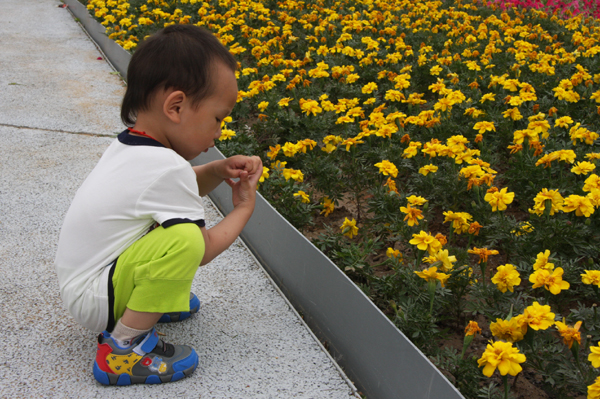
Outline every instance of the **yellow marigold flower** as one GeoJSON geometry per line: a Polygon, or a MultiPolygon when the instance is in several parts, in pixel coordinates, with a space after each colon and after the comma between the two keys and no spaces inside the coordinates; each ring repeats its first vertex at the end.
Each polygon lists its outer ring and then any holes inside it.
{"type": "Polygon", "coordinates": [[[595,381],[592,385],[588,386],[588,395],[587,399],[600,399],[600,377],[597,377],[595,381]]]}
{"type": "Polygon", "coordinates": [[[439,167],[432,164],[428,164],[430,165],[426,165],[420,168],[418,172],[423,175],[426,176],[430,173],[434,173],[437,172],[438,168],[439,167]]]}
{"type": "Polygon", "coordinates": [[[313,116],[315,116],[323,111],[324,110],[320,107],[318,102],[314,100],[308,100],[300,99],[300,102],[299,100],[301,110],[308,115],[312,113],[313,116]]]}
{"type": "Polygon", "coordinates": [[[467,232],[470,226],[470,221],[473,217],[471,215],[465,212],[458,212],[448,211],[443,213],[445,219],[443,223],[452,222],[452,227],[455,232],[459,234],[467,232]]]}
{"type": "Polygon", "coordinates": [[[591,202],[589,198],[577,195],[571,195],[565,198],[562,210],[565,212],[570,212],[575,211],[577,216],[583,216],[588,217],[594,213],[594,207],[591,202]]]}
{"type": "Polygon", "coordinates": [[[303,174],[300,170],[290,169],[285,168],[282,173],[286,181],[290,179],[290,178],[298,182],[302,182],[304,176],[303,174]]]}
{"type": "Polygon", "coordinates": [[[523,117],[518,108],[511,108],[503,112],[503,117],[506,118],[510,118],[513,120],[519,120],[523,119],[523,117]]]}
{"type": "Polygon", "coordinates": [[[591,353],[588,355],[588,359],[592,364],[592,366],[596,368],[600,368],[600,343],[599,341],[599,345],[594,347],[595,346],[591,346],[590,349],[591,353]]]}
{"type": "Polygon", "coordinates": [[[301,201],[304,203],[310,203],[310,197],[304,191],[300,190],[298,192],[293,194],[294,197],[300,197],[301,201]]]}
{"type": "Polygon", "coordinates": [[[500,340],[504,340],[510,342],[517,342],[523,339],[525,334],[527,330],[527,325],[524,321],[523,315],[518,315],[520,316],[513,317],[509,320],[504,320],[497,317],[496,322],[490,323],[490,330],[493,336],[500,340]]]}
{"type": "Polygon", "coordinates": [[[533,289],[543,286],[554,295],[558,295],[562,290],[567,290],[571,285],[567,282],[562,280],[562,276],[564,272],[562,268],[558,267],[551,272],[545,269],[540,269],[536,271],[530,275],[529,280],[533,285],[533,289]]]}
{"type": "Polygon", "coordinates": [[[263,171],[260,178],[259,177],[259,182],[261,183],[265,181],[265,179],[269,178],[269,173],[268,173],[270,169],[264,166],[263,167],[263,171]]]}
{"type": "Polygon", "coordinates": [[[528,326],[536,330],[545,330],[553,325],[554,325],[554,320],[555,314],[551,312],[551,309],[549,305],[540,305],[536,300],[532,305],[526,308],[523,314],[525,320],[528,326]]]}
{"type": "Polygon", "coordinates": [[[573,121],[571,117],[567,116],[563,116],[555,120],[555,127],[560,127],[567,128],[571,123],[572,125],[573,121]]]}
{"type": "Polygon", "coordinates": [[[278,143],[275,147],[271,146],[269,146],[270,151],[267,152],[267,156],[272,160],[274,160],[281,149],[281,147],[278,143]]]}
{"type": "Polygon", "coordinates": [[[477,334],[481,334],[481,329],[476,321],[469,321],[468,325],[465,328],[465,336],[474,336],[477,334]]]}
{"type": "Polygon", "coordinates": [[[288,97],[286,97],[279,100],[278,105],[283,108],[289,105],[290,101],[294,100],[293,99],[288,97]]]}
{"type": "Polygon", "coordinates": [[[419,250],[426,250],[431,255],[435,254],[441,249],[442,245],[437,239],[426,232],[421,230],[418,234],[413,234],[412,239],[408,242],[413,245],[416,245],[419,250]]]}
{"type": "Polygon", "coordinates": [[[384,183],[384,187],[388,187],[388,191],[389,193],[393,192],[398,193],[398,189],[397,188],[394,180],[390,177],[389,176],[385,184],[384,183]]]}
{"type": "Polygon", "coordinates": [[[440,281],[443,288],[446,282],[450,275],[443,273],[437,273],[437,267],[433,266],[421,272],[417,271],[414,272],[415,274],[429,282],[432,281],[440,281]]]}
{"type": "Polygon", "coordinates": [[[484,121],[480,122],[478,122],[474,125],[473,129],[478,131],[481,135],[487,131],[496,131],[495,127],[494,122],[484,121]]]}
{"type": "Polygon", "coordinates": [[[358,232],[358,227],[356,227],[356,221],[354,218],[350,221],[346,216],[345,220],[342,225],[341,228],[343,235],[348,236],[346,237],[353,238],[358,232]]]}
{"type": "Polygon", "coordinates": [[[428,200],[423,197],[414,195],[412,195],[406,198],[408,202],[411,206],[420,206],[426,203],[427,201],[428,200]]]}
{"type": "Polygon", "coordinates": [[[374,82],[370,82],[368,83],[362,87],[361,91],[365,94],[369,94],[378,89],[378,87],[376,83],[374,82]]]}
{"type": "Polygon", "coordinates": [[[554,268],[554,264],[549,262],[550,256],[550,251],[548,250],[543,251],[545,252],[541,252],[537,254],[536,262],[534,263],[533,268],[536,271],[542,269],[549,270],[547,271],[552,271],[554,268]]]}
{"type": "Polygon", "coordinates": [[[504,376],[508,374],[515,376],[523,370],[520,364],[526,361],[525,355],[521,354],[517,348],[513,347],[512,343],[508,342],[497,341],[488,344],[486,349],[482,356],[478,361],[479,368],[483,366],[483,374],[488,377],[491,377],[496,369],[500,370],[500,374],[504,376]]]}
{"type": "Polygon", "coordinates": [[[479,248],[475,247],[471,250],[468,250],[468,253],[475,254],[479,256],[479,260],[478,263],[487,262],[488,260],[488,256],[491,255],[497,255],[500,253],[496,250],[490,250],[486,248],[479,248]]]}
{"type": "Polygon", "coordinates": [[[258,104],[258,109],[262,112],[268,107],[269,103],[270,102],[264,101],[263,101],[258,104]]]}
{"type": "Polygon", "coordinates": [[[585,270],[585,274],[581,274],[582,280],[583,283],[588,285],[592,284],[597,286],[600,287],[600,270],[585,270]]]}
{"type": "Polygon", "coordinates": [[[495,101],[495,94],[491,93],[487,93],[483,95],[480,100],[480,103],[484,103],[486,101],[495,101]]]}
{"type": "Polygon", "coordinates": [[[591,189],[600,189],[600,177],[595,174],[592,174],[586,179],[584,183],[584,187],[581,189],[585,192],[589,192],[593,190],[591,189]]]}
{"type": "Polygon", "coordinates": [[[386,251],[386,256],[389,258],[395,258],[402,259],[402,255],[401,252],[390,247],[388,247],[386,251]]]}
{"type": "Polygon", "coordinates": [[[397,177],[398,171],[397,167],[391,162],[390,162],[386,160],[381,160],[383,161],[374,165],[375,166],[379,168],[379,172],[386,176],[390,175],[394,177],[394,178],[397,177]]]}
{"type": "Polygon", "coordinates": [[[582,321],[578,321],[573,327],[568,326],[565,322],[564,317],[562,322],[558,321],[555,322],[555,325],[559,333],[563,339],[563,341],[571,350],[572,344],[576,341],[581,345],[581,335],[579,331],[582,321]]]}
{"type": "Polygon", "coordinates": [[[406,207],[400,207],[401,212],[405,213],[406,215],[405,219],[403,220],[408,222],[406,223],[410,226],[418,225],[418,219],[423,219],[424,217],[421,210],[417,208],[413,208],[409,203],[406,207]]]}
{"type": "Polygon", "coordinates": [[[290,157],[294,157],[294,155],[298,152],[298,148],[295,143],[287,142],[283,145],[282,149],[285,156],[290,157]]]}
{"type": "Polygon", "coordinates": [[[512,192],[508,193],[506,188],[504,188],[499,191],[489,192],[484,196],[484,200],[489,203],[492,207],[492,212],[506,210],[508,204],[512,203],[515,194],[512,192]]]}
{"type": "Polygon", "coordinates": [[[385,95],[385,100],[396,102],[400,101],[405,100],[405,98],[404,94],[397,90],[388,90],[385,95]]]}
{"type": "Polygon", "coordinates": [[[550,215],[554,215],[558,211],[562,210],[564,199],[557,190],[550,190],[543,188],[541,192],[537,194],[534,200],[534,205],[533,209],[528,210],[532,213],[536,213],[540,216],[544,214],[546,210],[546,201],[550,200],[551,207],[550,211],[550,215]]]}
{"type": "Polygon", "coordinates": [[[450,256],[448,250],[440,249],[436,254],[431,257],[433,262],[438,262],[436,266],[440,266],[440,271],[447,272],[452,270],[454,266],[453,264],[457,261],[456,257],[454,255],[450,256]]]}
{"type": "Polygon", "coordinates": [[[233,130],[227,129],[222,129],[221,132],[221,134],[219,138],[219,141],[224,141],[236,136],[236,134],[233,130]]]}
{"type": "Polygon", "coordinates": [[[335,205],[333,201],[326,196],[326,197],[323,198],[323,204],[322,202],[323,210],[319,213],[324,215],[326,217],[334,211],[335,205]]]}
{"type": "Polygon", "coordinates": [[[517,286],[521,283],[520,274],[512,264],[507,264],[505,265],[498,266],[496,274],[491,279],[492,283],[496,284],[497,288],[504,294],[507,290],[514,292],[513,286],[517,286]]]}
{"type": "Polygon", "coordinates": [[[596,166],[592,163],[587,161],[581,161],[583,162],[579,162],[571,169],[571,173],[572,172],[579,175],[586,175],[591,172],[595,170],[596,166]]]}

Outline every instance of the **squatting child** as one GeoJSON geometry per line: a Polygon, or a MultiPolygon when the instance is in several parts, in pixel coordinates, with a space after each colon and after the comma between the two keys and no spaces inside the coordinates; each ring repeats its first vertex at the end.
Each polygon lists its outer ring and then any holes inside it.
{"type": "Polygon", "coordinates": [[[222,120],[229,115],[237,101],[236,61],[226,48],[210,33],[192,25],[172,25],[143,41],[132,58],[128,70],[128,84],[122,104],[121,117],[128,128],[111,144],[78,191],[66,215],[60,236],[55,263],[62,298],[68,310],[81,325],[100,333],[93,374],[100,383],[110,385],[172,382],[191,374],[198,364],[198,356],[192,347],[163,343],[154,329],[155,323],[183,320],[199,309],[200,301],[190,290],[197,267],[209,262],[232,244],[249,219],[254,209],[256,185],[263,171],[259,157],[238,156],[193,167],[187,161],[208,150],[220,136],[222,120]],[[234,210],[215,226],[206,230],[201,198],[224,181],[231,187],[234,210]]]}

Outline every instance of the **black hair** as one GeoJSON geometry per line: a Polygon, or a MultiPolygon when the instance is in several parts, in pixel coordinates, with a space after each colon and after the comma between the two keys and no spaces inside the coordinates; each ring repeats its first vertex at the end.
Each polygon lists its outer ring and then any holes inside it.
{"type": "Polygon", "coordinates": [[[211,32],[193,25],[171,25],[157,32],[141,43],[133,55],[129,64],[127,74],[127,88],[121,105],[121,119],[126,126],[134,126],[138,112],[149,109],[153,96],[158,89],[168,89],[181,90],[190,98],[195,106],[212,93],[214,83],[211,78],[215,71],[215,61],[220,61],[234,72],[237,68],[237,62],[233,56],[211,32]]]}

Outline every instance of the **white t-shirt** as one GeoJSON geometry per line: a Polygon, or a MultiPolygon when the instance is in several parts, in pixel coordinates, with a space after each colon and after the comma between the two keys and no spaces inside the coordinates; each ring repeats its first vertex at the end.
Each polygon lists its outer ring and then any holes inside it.
{"type": "Polygon", "coordinates": [[[127,129],[109,146],[96,166],[78,190],[65,218],[59,240],[55,264],[60,286],[61,296],[65,305],[73,317],[82,325],[94,331],[100,332],[106,328],[109,316],[108,277],[113,261],[131,245],[147,233],[151,226],[157,222],[164,227],[179,223],[194,223],[204,226],[204,211],[198,191],[196,176],[190,164],[174,151],[149,138],[130,135],[127,129]]]}

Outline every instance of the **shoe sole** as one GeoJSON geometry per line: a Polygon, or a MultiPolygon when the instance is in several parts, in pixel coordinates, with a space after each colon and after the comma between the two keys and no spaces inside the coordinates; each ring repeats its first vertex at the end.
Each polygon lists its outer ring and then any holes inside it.
{"type": "MultiPolygon", "coordinates": [[[[178,381],[192,374],[195,370],[198,364],[198,358],[197,353],[193,350],[190,356],[194,364],[185,370],[175,372],[174,374],[159,376],[160,375],[139,376],[135,376],[127,374],[118,374],[108,373],[100,369],[96,361],[94,361],[93,372],[95,379],[103,385],[112,385],[123,386],[135,384],[158,384],[178,381]]],[[[185,360],[189,360],[188,356],[185,360]]]]}

